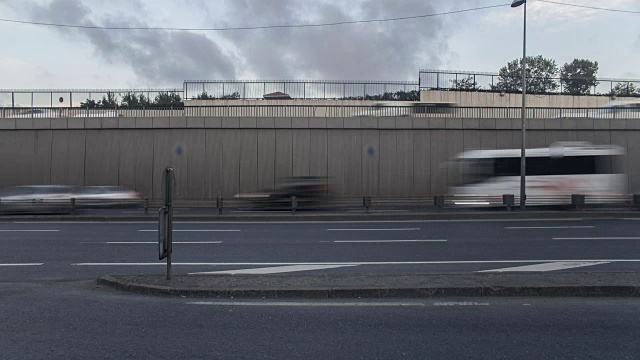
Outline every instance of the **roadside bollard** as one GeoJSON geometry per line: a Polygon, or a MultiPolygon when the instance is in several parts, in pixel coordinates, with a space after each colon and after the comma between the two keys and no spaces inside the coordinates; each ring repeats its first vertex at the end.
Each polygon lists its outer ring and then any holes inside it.
{"type": "Polygon", "coordinates": [[[75,214],[76,203],[76,199],[75,198],[71,198],[70,201],[71,209],[71,213],[74,214],[75,214]]]}
{"type": "Polygon", "coordinates": [[[371,197],[369,196],[364,196],[363,199],[363,205],[366,211],[366,213],[368,213],[370,212],[371,202],[371,197]]]}
{"type": "Polygon", "coordinates": [[[511,211],[513,206],[514,206],[515,200],[513,199],[515,199],[513,194],[503,194],[503,205],[505,205],[507,207],[507,211],[511,211]]]}
{"type": "Polygon", "coordinates": [[[444,200],[444,196],[442,195],[437,195],[435,196],[434,197],[434,206],[438,207],[439,208],[443,208],[444,206],[445,201],[444,200]]]}
{"type": "Polygon", "coordinates": [[[633,197],[633,204],[636,209],[640,210],[640,194],[634,194],[633,197]]]}
{"type": "Polygon", "coordinates": [[[291,199],[291,208],[293,213],[295,213],[297,209],[298,204],[296,196],[292,196],[291,199]]]}
{"type": "Polygon", "coordinates": [[[217,201],[218,215],[222,215],[223,209],[223,198],[221,197],[217,197],[217,201]]]}
{"type": "Polygon", "coordinates": [[[144,203],[144,214],[147,215],[149,214],[149,199],[147,198],[145,198],[144,203]]]}
{"type": "Polygon", "coordinates": [[[571,196],[572,202],[571,200],[572,205],[575,210],[580,210],[585,204],[585,195],[577,194],[572,194],[571,196]]]}

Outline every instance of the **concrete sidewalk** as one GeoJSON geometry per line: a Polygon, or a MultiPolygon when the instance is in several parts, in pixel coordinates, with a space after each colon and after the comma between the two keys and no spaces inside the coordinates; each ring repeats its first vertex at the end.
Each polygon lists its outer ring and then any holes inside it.
{"type": "Polygon", "coordinates": [[[357,298],[361,297],[374,298],[418,298],[464,296],[547,296],[640,297],[640,273],[555,272],[557,273],[474,273],[452,274],[384,275],[293,275],[289,274],[259,275],[186,275],[174,276],[171,281],[160,275],[107,275],[98,278],[97,284],[119,290],[151,295],[196,297],[239,298],[357,298]]]}

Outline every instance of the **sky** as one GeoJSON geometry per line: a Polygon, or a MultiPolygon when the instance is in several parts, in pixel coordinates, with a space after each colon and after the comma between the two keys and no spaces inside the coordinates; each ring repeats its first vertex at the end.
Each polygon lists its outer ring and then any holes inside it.
{"type": "MultiPolygon", "coordinates": [[[[509,7],[509,0],[185,0],[0,0],[0,18],[18,20],[93,26],[136,27],[216,28],[292,24],[306,24],[422,15],[504,4],[497,8],[409,20],[307,28],[222,31],[108,30],[60,28],[0,22],[0,89],[105,89],[182,88],[183,80],[249,80],[254,79],[331,80],[370,80],[417,81],[419,69],[432,69],[495,72],[508,62],[522,56],[523,10],[509,7]]],[[[600,64],[599,77],[640,79],[640,14],[619,13],[569,7],[535,0],[528,1],[527,55],[541,55],[556,60],[559,66],[576,58],[595,60],[600,64]]],[[[640,0],[556,0],[575,4],[640,11],[640,0]]]]}

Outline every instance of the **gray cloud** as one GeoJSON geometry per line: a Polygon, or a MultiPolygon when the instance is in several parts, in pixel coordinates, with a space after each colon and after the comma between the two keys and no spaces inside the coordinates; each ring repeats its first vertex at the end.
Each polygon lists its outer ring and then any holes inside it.
{"type": "MultiPolygon", "coordinates": [[[[251,71],[264,78],[374,79],[394,80],[416,79],[418,68],[440,66],[440,54],[447,51],[446,36],[441,18],[429,18],[405,21],[313,28],[281,29],[252,32],[237,32],[229,34],[245,58],[251,71]]],[[[234,0],[226,2],[238,19],[255,19],[254,24],[271,24],[344,21],[356,18],[380,18],[434,13],[433,0],[406,0],[400,1],[378,0],[366,0],[350,3],[350,13],[334,2],[317,2],[306,6],[291,0],[234,0]]]]}
{"type": "MultiPolygon", "coordinates": [[[[118,31],[61,29],[62,33],[81,36],[89,40],[98,56],[112,63],[121,63],[131,68],[140,79],[155,86],[176,86],[186,79],[235,78],[235,70],[232,59],[222,51],[219,45],[204,35],[185,31],[118,31]]],[[[97,25],[92,19],[92,10],[77,0],[55,0],[47,5],[31,5],[31,16],[42,21],[88,25],[97,25]]],[[[98,24],[106,26],[128,26],[143,27],[148,25],[123,13],[101,17],[98,24]]],[[[143,6],[134,6],[139,9],[143,6]]]]}

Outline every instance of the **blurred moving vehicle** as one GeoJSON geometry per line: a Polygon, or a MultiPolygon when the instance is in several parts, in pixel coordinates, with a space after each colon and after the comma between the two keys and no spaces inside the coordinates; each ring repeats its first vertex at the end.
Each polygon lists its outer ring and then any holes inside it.
{"type": "Polygon", "coordinates": [[[571,109],[565,110],[559,108],[561,115],[555,118],[585,118],[608,119],[614,119],[618,118],[623,119],[640,119],[640,101],[636,100],[615,100],[610,102],[604,108],[593,108],[571,109]]]}
{"type": "MultiPolygon", "coordinates": [[[[587,202],[596,203],[620,202],[626,200],[626,177],[624,171],[624,149],[618,146],[606,145],[593,145],[587,142],[561,142],[552,144],[549,148],[526,149],[526,192],[528,205],[547,205],[566,204],[572,194],[587,195],[587,202]]],[[[454,205],[502,205],[502,194],[513,194],[516,198],[516,204],[519,203],[521,164],[521,149],[508,149],[506,150],[481,150],[464,152],[449,163],[450,194],[454,196],[454,205]]]]}
{"type": "Polygon", "coordinates": [[[16,186],[4,189],[0,193],[0,211],[5,212],[38,212],[65,211],[70,210],[70,200],[72,192],[72,187],[68,186],[45,185],[35,186],[16,186]]]}
{"type": "Polygon", "coordinates": [[[333,195],[333,188],[328,177],[303,176],[301,177],[292,177],[285,180],[278,184],[274,190],[267,190],[254,193],[240,194],[235,195],[233,199],[249,201],[253,207],[263,209],[291,209],[292,203],[292,197],[296,196],[297,205],[299,209],[316,209],[326,207],[333,195]]]}
{"type": "Polygon", "coordinates": [[[76,206],[82,208],[109,207],[136,207],[142,205],[142,201],[143,199],[141,194],[128,188],[120,186],[87,186],[83,187],[77,187],[73,189],[73,193],[71,197],[75,199],[76,206]]]}
{"type": "Polygon", "coordinates": [[[57,185],[34,185],[32,186],[15,186],[0,191],[0,212],[69,212],[73,208],[71,199],[75,199],[75,208],[123,207],[134,207],[142,205],[142,197],[139,193],[125,187],[115,186],[95,186],[77,187],[57,185]]]}

